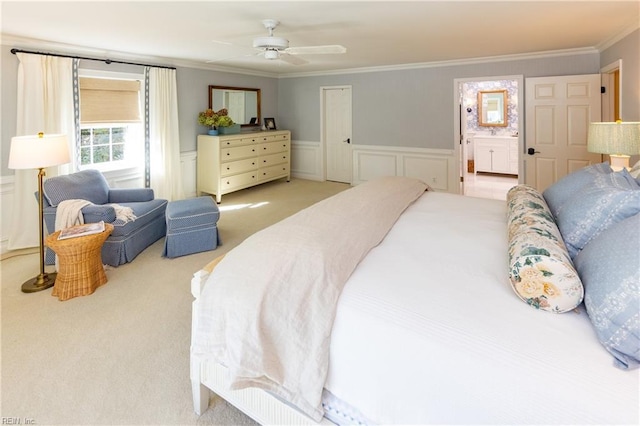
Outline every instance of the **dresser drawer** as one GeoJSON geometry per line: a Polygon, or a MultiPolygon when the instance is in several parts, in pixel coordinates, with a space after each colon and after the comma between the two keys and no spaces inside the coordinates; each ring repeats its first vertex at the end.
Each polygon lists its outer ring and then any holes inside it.
{"type": "Polygon", "coordinates": [[[274,141],[276,142],[271,142],[260,144],[258,149],[259,155],[265,155],[281,152],[285,152],[289,150],[289,141],[274,141]]]}
{"type": "Polygon", "coordinates": [[[289,163],[284,163],[282,164],[276,165],[264,168],[260,168],[258,171],[259,176],[259,180],[267,180],[287,176],[289,173],[289,163]]]}
{"type": "Polygon", "coordinates": [[[221,178],[221,190],[225,191],[239,187],[252,185],[256,183],[258,179],[257,180],[258,172],[256,171],[253,171],[240,174],[221,178]]]}
{"type": "Polygon", "coordinates": [[[234,161],[222,163],[220,167],[221,176],[227,176],[257,169],[258,159],[256,158],[249,158],[247,159],[234,161]]]}
{"type": "Polygon", "coordinates": [[[268,155],[258,157],[258,167],[266,167],[274,165],[283,163],[287,163],[289,156],[287,151],[279,153],[268,155]]]}
{"type": "Polygon", "coordinates": [[[263,138],[254,136],[250,137],[237,137],[230,139],[225,139],[220,141],[220,147],[223,148],[235,147],[254,144],[263,142],[263,138]]]}
{"type": "Polygon", "coordinates": [[[245,158],[251,157],[255,157],[257,154],[257,146],[253,145],[248,145],[246,146],[242,146],[230,148],[225,148],[221,149],[221,162],[233,161],[245,158]]]}

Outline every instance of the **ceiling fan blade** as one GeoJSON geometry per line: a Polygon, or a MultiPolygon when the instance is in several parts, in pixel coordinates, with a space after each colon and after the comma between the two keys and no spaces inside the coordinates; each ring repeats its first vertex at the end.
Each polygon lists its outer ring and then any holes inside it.
{"type": "Polygon", "coordinates": [[[284,50],[286,53],[294,55],[301,54],[341,54],[346,53],[347,49],[341,45],[325,45],[323,46],[310,46],[290,47],[284,50]]]}
{"type": "Polygon", "coordinates": [[[206,63],[214,63],[235,59],[257,56],[262,54],[264,52],[259,52],[255,53],[249,54],[230,56],[232,57],[228,57],[217,59],[211,60],[207,60],[206,63]]]}
{"type": "Polygon", "coordinates": [[[279,59],[290,64],[295,65],[303,65],[308,63],[309,62],[305,60],[288,54],[284,52],[280,52],[279,59]]]}

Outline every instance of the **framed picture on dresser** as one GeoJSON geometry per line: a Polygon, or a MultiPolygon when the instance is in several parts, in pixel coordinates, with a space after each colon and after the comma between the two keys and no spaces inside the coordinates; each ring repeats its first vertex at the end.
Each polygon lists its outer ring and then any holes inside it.
{"type": "Polygon", "coordinates": [[[277,130],[275,120],[274,118],[264,118],[264,123],[267,130],[277,130]]]}

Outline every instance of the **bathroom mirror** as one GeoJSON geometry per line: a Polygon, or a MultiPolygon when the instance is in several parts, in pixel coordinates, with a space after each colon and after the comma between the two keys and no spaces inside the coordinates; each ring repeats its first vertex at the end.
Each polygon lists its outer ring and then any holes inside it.
{"type": "Polygon", "coordinates": [[[209,85],[209,108],[218,111],[223,108],[228,109],[228,115],[232,118],[235,123],[239,123],[243,126],[253,126],[258,125],[261,121],[261,113],[260,109],[261,101],[261,90],[253,88],[219,86],[209,85]]]}
{"type": "Polygon", "coordinates": [[[507,121],[506,107],[507,103],[507,90],[496,90],[492,91],[478,91],[478,121],[480,126],[493,127],[507,127],[507,121]]]}

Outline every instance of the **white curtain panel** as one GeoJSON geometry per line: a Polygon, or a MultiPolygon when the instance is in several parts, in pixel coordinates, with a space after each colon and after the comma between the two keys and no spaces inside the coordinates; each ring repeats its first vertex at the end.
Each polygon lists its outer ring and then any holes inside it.
{"type": "MultiPolygon", "coordinates": [[[[16,136],[31,135],[41,132],[52,134],[68,134],[71,158],[76,158],[73,154],[74,138],[74,121],[72,59],[41,55],[16,53],[19,61],[17,87],[17,117],[16,136]]],[[[11,225],[8,242],[8,249],[12,250],[39,246],[38,227],[39,216],[37,198],[33,195],[37,190],[37,170],[15,170],[11,225]]],[[[68,173],[74,165],[65,165],[46,169],[47,177],[68,173]]]]}
{"type": "Polygon", "coordinates": [[[179,134],[177,96],[176,70],[151,67],[149,71],[149,129],[150,181],[150,186],[154,191],[155,197],[170,200],[178,200],[184,198],[180,164],[179,134]]]}

